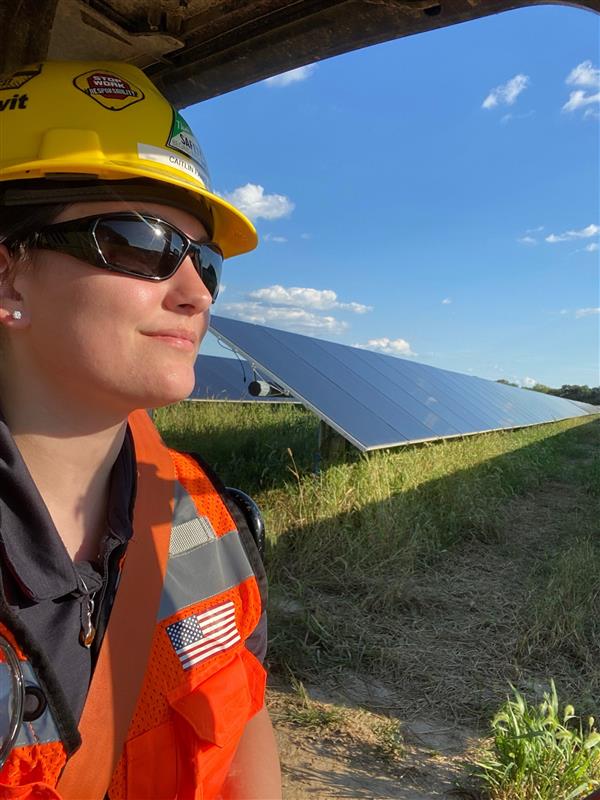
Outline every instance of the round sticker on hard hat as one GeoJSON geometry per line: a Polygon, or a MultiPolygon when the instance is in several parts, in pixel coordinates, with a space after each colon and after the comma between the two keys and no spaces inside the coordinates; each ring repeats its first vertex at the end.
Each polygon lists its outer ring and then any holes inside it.
{"type": "Polygon", "coordinates": [[[130,81],[123,78],[117,74],[106,70],[92,70],[76,77],[73,81],[75,87],[110,111],[120,111],[144,99],[144,92],[130,81]]]}

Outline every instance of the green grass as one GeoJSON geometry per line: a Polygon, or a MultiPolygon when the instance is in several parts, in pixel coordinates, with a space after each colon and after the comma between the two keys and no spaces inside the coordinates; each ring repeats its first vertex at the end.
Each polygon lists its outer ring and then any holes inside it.
{"type": "Polygon", "coordinates": [[[544,700],[538,705],[530,705],[519,692],[513,689],[513,697],[508,699],[492,721],[492,749],[479,763],[479,776],[487,787],[490,800],[573,800],[584,797],[600,785],[600,738],[593,717],[583,720],[576,716],[572,704],[560,709],[555,685],[551,683],[550,691],[544,694],[544,700]]]}
{"type": "Polygon", "coordinates": [[[340,725],[344,719],[344,712],[339,708],[312,700],[302,682],[291,676],[291,686],[293,693],[285,707],[284,719],[305,728],[320,730],[330,729],[340,725]]]}
{"type": "Polygon", "coordinates": [[[401,759],[405,752],[405,744],[403,735],[401,730],[400,723],[396,720],[388,718],[380,723],[375,729],[374,733],[377,738],[376,753],[378,759],[389,763],[393,763],[401,759]]]}
{"type": "Polygon", "coordinates": [[[264,489],[278,484],[289,476],[288,468],[289,464],[288,447],[293,450],[303,470],[311,470],[317,450],[317,423],[314,416],[299,406],[288,404],[230,403],[203,402],[199,403],[183,403],[161,409],[156,412],[155,418],[167,441],[173,447],[202,454],[228,485],[234,485],[252,494],[258,494],[264,489]]]}
{"type": "Polygon", "coordinates": [[[476,722],[496,708],[508,679],[526,693],[529,683],[555,676],[562,690],[586,708],[595,709],[600,688],[600,627],[598,609],[600,562],[600,531],[598,518],[600,421],[587,418],[402,448],[365,457],[355,453],[346,463],[331,464],[315,474],[318,425],[313,415],[297,407],[189,403],[158,411],[157,421],[167,441],[178,448],[199,451],[229,483],[251,493],[264,511],[268,534],[267,565],[270,581],[270,668],[286,674],[289,665],[302,681],[344,680],[349,671],[398,687],[403,699],[442,714],[458,714],[476,722]],[[511,542],[504,541],[511,532],[516,500],[535,505],[511,542]],[[537,512],[536,497],[547,498],[537,512]]]}
{"type": "Polygon", "coordinates": [[[592,530],[586,533],[573,524],[567,547],[565,541],[541,566],[534,583],[530,607],[530,625],[528,630],[527,645],[530,654],[542,656],[549,651],[559,654],[592,668],[600,658],[600,572],[592,567],[600,564],[600,540],[592,530]]]}

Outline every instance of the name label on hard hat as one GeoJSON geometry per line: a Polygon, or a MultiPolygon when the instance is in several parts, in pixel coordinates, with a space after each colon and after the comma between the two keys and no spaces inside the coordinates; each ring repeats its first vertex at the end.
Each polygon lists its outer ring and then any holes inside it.
{"type": "Polygon", "coordinates": [[[210,189],[210,180],[208,172],[202,170],[198,164],[178,154],[168,150],[145,144],[138,144],[138,156],[140,159],[152,161],[170,166],[175,169],[185,174],[197,182],[201,182],[203,188],[210,189]]]}

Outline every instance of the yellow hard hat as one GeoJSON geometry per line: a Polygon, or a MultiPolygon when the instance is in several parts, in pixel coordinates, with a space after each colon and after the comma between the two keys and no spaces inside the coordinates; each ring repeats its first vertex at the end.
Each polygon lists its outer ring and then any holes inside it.
{"type": "Polygon", "coordinates": [[[181,195],[190,199],[190,208],[202,197],[212,217],[212,238],[221,248],[225,257],[241,254],[254,248],[258,242],[253,224],[239,211],[212,191],[206,162],[196,138],[180,113],[171,106],[141,70],[127,63],[115,62],[72,62],[37,63],[0,78],[0,191],[4,182],[19,185],[39,186],[42,178],[45,184],[85,181],[128,181],[157,181],[166,188],[185,190],[181,195]]]}

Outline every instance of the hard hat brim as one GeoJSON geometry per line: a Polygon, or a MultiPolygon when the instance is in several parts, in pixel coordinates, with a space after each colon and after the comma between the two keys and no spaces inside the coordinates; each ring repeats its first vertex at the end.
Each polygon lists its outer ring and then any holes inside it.
{"type": "MultiPolygon", "coordinates": [[[[171,170],[166,176],[163,168],[147,163],[138,165],[130,162],[104,161],[79,162],[75,169],[71,163],[67,169],[55,159],[27,164],[20,164],[3,169],[0,178],[0,187],[4,181],[22,181],[24,186],[29,180],[43,178],[51,184],[53,180],[63,182],[67,180],[75,185],[78,178],[85,180],[115,181],[139,178],[156,181],[164,185],[181,187],[185,192],[180,193],[183,198],[188,192],[202,199],[211,211],[213,223],[212,238],[221,248],[225,259],[248,252],[256,248],[258,241],[256,229],[246,216],[223,198],[201,186],[197,181],[186,179],[184,175],[180,177],[171,170]]],[[[194,204],[190,199],[189,212],[196,216],[194,204]]],[[[179,206],[186,207],[184,203],[179,206]]]]}

